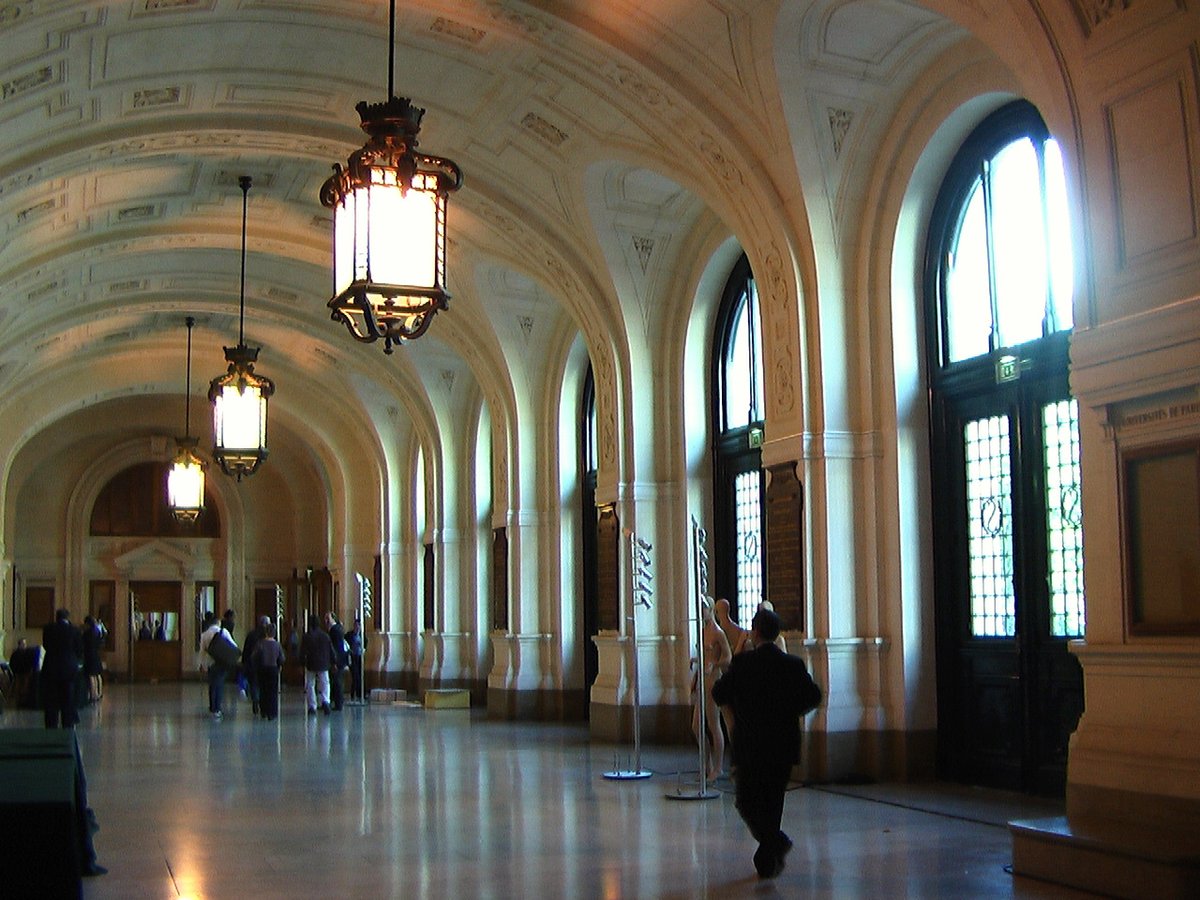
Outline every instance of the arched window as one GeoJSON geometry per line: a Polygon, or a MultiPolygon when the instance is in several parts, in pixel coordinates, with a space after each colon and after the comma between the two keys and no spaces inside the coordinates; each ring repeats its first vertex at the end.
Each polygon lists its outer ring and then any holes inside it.
{"type": "Polygon", "coordinates": [[[729,600],[734,618],[746,628],[763,597],[764,569],[763,538],[764,480],[761,464],[761,447],[764,405],[761,343],[757,289],[747,258],[743,255],[735,266],[725,288],[717,318],[713,352],[714,444],[714,539],[710,554],[713,561],[712,594],[729,600]]]}
{"type": "MultiPolygon", "coordinates": [[[[593,369],[589,363],[584,380],[580,405],[579,428],[579,475],[581,506],[581,540],[583,559],[581,568],[583,609],[580,617],[582,642],[584,650],[584,688],[589,688],[594,682],[599,670],[598,651],[593,640],[599,631],[599,581],[596,493],[598,470],[597,435],[597,418],[593,369]]],[[[585,704],[585,717],[590,709],[590,704],[585,704]]]]}
{"type": "Polygon", "coordinates": [[[1018,100],[992,114],[969,136],[948,170],[933,210],[926,258],[927,350],[931,405],[931,446],[939,679],[939,737],[945,776],[1032,790],[1059,790],[1065,776],[1066,742],[1083,705],[1078,663],[1066,652],[1066,641],[1084,633],[1077,407],[1068,390],[1068,344],[1072,322],[1072,255],[1063,156],[1033,105],[1018,100]]]}
{"type": "Polygon", "coordinates": [[[106,484],[97,497],[91,513],[89,533],[94,536],[147,536],[189,538],[217,538],[221,536],[220,518],[210,495],[206,489],[204,509],[194,523],[181,522],[172,515],[166,503],[165,486],[168,466],[160,462],[145,462],[130,467],[117,474],[106,484]]]}
{"type": "Polygon", "coordinates": [[[999,112],[967,142],[948,174],[939,205],[943,216],[936,242],[938,249],[937,317],[942,368],[1028,343],[1071,328],[1073,263],[1062,155],[1059,147],[1030,105],[1021,101],[999,112]]]}

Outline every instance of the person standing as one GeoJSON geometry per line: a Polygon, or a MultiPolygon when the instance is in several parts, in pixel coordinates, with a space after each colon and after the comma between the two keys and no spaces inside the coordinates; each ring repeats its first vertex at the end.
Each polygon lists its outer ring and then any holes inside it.
{"type": "Polygon", "coordinates": [[[245,636],[242,649],[241,663],[242,673],[246,684],[246,688],[252,702],[252,711],[254,715],[258,715],[260,711],[261,692],[257,676],[257,669],[251,659],[258,643],[265,635],[266,628],[271,624],[269,617],[264,615],[260,619],[256,626],[250,629],[245,636]]]}
{"type": "Polygon", "coordinates": [[[261,712],[262,718],[273,722],[278,716],[278,707],[281,670],[285,659],[281,646],[276,639],[276,629],[266,617],[266,624],[262,627],[263,635],[257,641],[249,660],[250,667],[255,673],[259,699],[255,712],[261,712]]]}
{"type": "Polygon", "coordinates": [[[315,715],[319,704],[321,709],[327,716],[330,712],[330,697],[329,674],[333,664],[333,650],[328,633],[323,630],[319,619],[315,613],[310,613],[307,620],[307,629],[300,644],[300,661],[305,670],[304,679],[307,710],[307,715],[315,715]]]}
{"type": "Polygon", "coordinates": [[[83,653],[83,670],[87,678],[88,690],[88,702],[93,703],[100,700],[102,693],[102,671],[103,667],[101,653],[104,639],[103,633],[91,615],[85,617],[81,637],[83,653]]]}
{"type": "Polygon", "coordinates": [[[812,683],[803,661],[780,650],[774,643],[781,630],[780,618],[772,610],[760,608],[753,618],[751,633],[752,650],[734,656],[727,672],[713,686],[713,696],[722,709],[731,732],[736,808],[759,845],[753,859],[760,878],[774,878],[782,872],[787,854],[793,843],[781,829],[785,796],[792,766],[797,761],[800,747],[800,717],[809,710],[812,683]]]}
{"type": "Polygon", "coordinates": [[[200,669],[207,672],[209,704],[209,712],[214,720],[220,720],[223,716],[223,703],[224,685],[231,666],[219,660],[209,649],[214,641],[228,641],[236,652],[237,646],[232,634],[226,631],[213,613],[208,612],[203,623],[203,632],[200,638],[200,669]]]}
{"type": "Polygon", "coordinates": [[[343,710],[344,702],[343,675],[349,664],[348,653],[348,648],[343,627],[335,614],[331,612],[325,612],[325,624],[331,643],[333,662],[330,671],[330,691],[332,710],[337,711],[343,710]]]}
{"type": "Polygon", "coordinates": [[[364,699],[363,664],[366,642],[359,618],[356,614],[351,630],[346,635],[348,650],[350,677],[350,696],[352,700],[360,701],[364,699]]]}
{"type": "Polygon", "coordinates": [[[37,707],[37,677],[41,659],[41,647],[28,647],[26,638],[20,638],[10,658],[9,664],[13,677],[12,691],[17,708],[31,709],[37,707]]]}
{"type": "Polygon", "coordinates": [[[70,728],[79,722],[75,699],[75,685],[82,665],[83,647],[81,635],[69,620],[69,612],[65,609],[58,609],[55,616],[55,621],[44,626],[42,642],[45,653],[40,679],[43,702],[45,728],[50,729],[59,727],[70,728]]]}

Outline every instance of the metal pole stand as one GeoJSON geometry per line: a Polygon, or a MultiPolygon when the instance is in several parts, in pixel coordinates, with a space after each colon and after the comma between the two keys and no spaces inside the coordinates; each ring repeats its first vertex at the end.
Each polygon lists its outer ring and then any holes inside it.
{"type": "Polygon", "coordinates": [[[675,792],[666,794],[666,799],[677,800],[703,800],[714,799],[720,796],[719,792],[709,789],[707,773],[708,761],[708,738],[705,695],[707,688],[705,684],[704,635],[704,605],[708,590],[708,576],[706,543],[707,535],[693,515],[692,520],[693,575],[696,603],[696,660],[697,668],[695,676],[698,719],[699,773],[698,791],[685,792],[681,783],[677,786],[675,792]]]}
{"type": "Polygon", "coordinates": [[[603,778],[611,780],[632,780],[649,778],[654,773],[641,767],[639,652],[637,642],[636,613],[637,607],[652,608],[652,586],[653,576],[650,552],[652,545],[636,536],[632,531],[625,529],[630,555],[628,590],[630,600],[629,631],[632,659],[630,668],[633,688],[634,765],[632,769],[618,769],[616,755],[614,755],[614,770],[603,773],[603,778]]]}
{"type": "Polygon", "coordinates": [[[369,706],[365,689],[365,671],[366,621],[373,611],[372,600],[372,587],[370,579],[356,571],[355,576],[358,582],[358,610],[356,615],[359,634],[360,650],[360,662],[358,666],[358,699],[352,699],[346,704],[353,706],[369,706]]]}

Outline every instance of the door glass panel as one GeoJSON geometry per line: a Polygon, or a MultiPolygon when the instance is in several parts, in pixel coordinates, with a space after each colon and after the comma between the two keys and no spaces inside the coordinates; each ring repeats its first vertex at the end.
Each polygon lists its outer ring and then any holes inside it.
{"type": "Polygon", "coordinates": [[[1012,497],[1009,421],[1007,416],[994,416],[968,422],[964,429],[967,501],[971,634],[976,637],[1012,637],[1015,633],[1015,610],[1013,568],[1012,497]]]}
{"type": "Polygon", "coordinates": [[[736,527],[736,562],[738,606],[737,617],[742,628],[750,628],[752,618],[762,599],[762,587],[763,569],[761,555],[761,499],[762,471],[740,472],[735,479],[736,527]]]}
{"type": "Polygon", "coordinates": [[[1078,412],[1076,400],[1063,400],[1043,406],[1043,417],[1048,555],[1048,578],[1050,593],[1050,630],[1054,637],[1066,638],[1081,637],[1084,631],[1083,575],[1078,412]]]}

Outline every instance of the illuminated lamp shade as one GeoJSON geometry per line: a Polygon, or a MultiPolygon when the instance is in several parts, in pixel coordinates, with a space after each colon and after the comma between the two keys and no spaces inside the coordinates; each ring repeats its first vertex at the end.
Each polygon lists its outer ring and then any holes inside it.
{"type": "Polygon", "coordinates": [[[254,473],[267,456],[267,417],[268,401],[276,387],[271,379],[255,373],[254,368],[260,348],[246,346],[244,338],[245,282],[246,258],[246,217],[250,177],[242,176],[239,180],[243,195],[239,344],[235,347],[224,347],[225,357],[229,364],[227,372],[211,381],[208,395],[214,410],[214,456],[224,472],[239,479],[254,473]]]}
{"type": "Polygon", "coordinates": [[[204,508],[205,480],[204,464],[195,452],[198,442],[196,438],[179,439],[177,453],[167,476],[168,503],[173,516],[178,520],[189,523],[195,522],[204,508]]]}
{"type": "Polygon", "coordinates": [[[417,138],[425,110],[393,94],[395,4],[392,0],[390,23],[388,101],[379,104],[357,103],[361,127],[369,136],[365,145],[350,155],[345,169],[338,163],[320,191],[321,204],[334,211],[333,268],[333,294],[328,303],[333,321],[343,322],[356,340],[367,343],[383,339],[385,353],[391,353],[394,345],[421,337],[435,314],[448,306],[449,295],[446,284],[446,217],[448,194],[462,187],[462,171],[453,161],[417,152],[417,138]]]}
{"type": "Polygon", "coordinates": [[[191,332],[196,320],[189,315],[185,321],[188,329],[185,400],[185,437],[177,439],[177,452],[167,476],[167,500],[172,514],[177,520],[190,524],[195,522],[204,508],[205,488],[205,465],[196,452],[199,440],[190,436],[190,380],[191,332]]]}
{"type": "Polygon", "coordinates": [[[260,349],[241,346],[224,349],[229,366],[227,372],[210,382],[209,397],[214,409],[214,456],[225,473],[238,478],[253,474],[267,457],[267,416],[268,400],[274,391],[274,383],[268,378],[256,374],[253,367],[260,349]]]}

